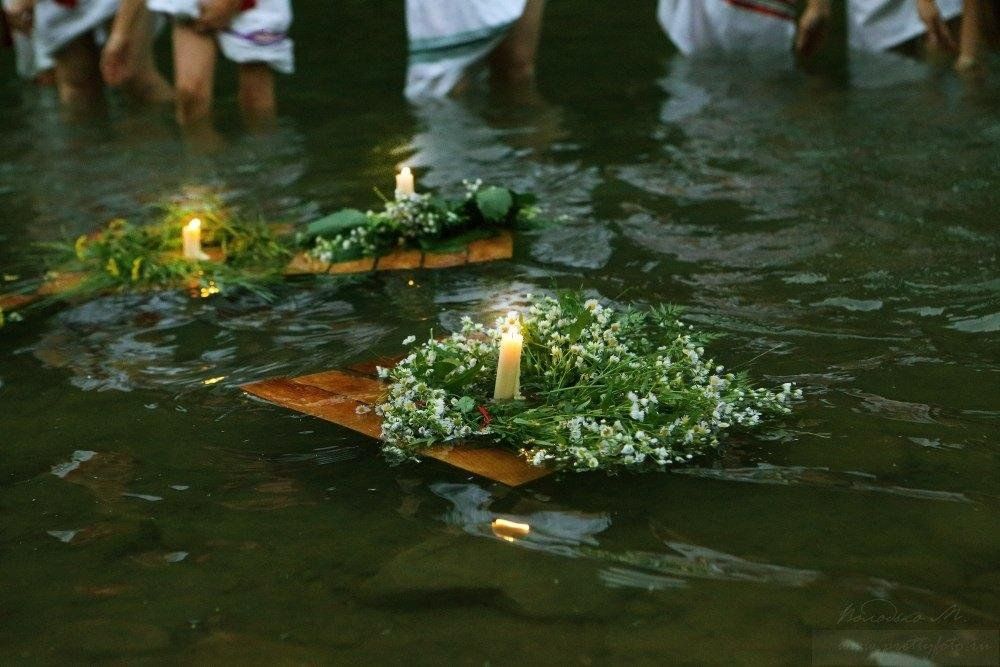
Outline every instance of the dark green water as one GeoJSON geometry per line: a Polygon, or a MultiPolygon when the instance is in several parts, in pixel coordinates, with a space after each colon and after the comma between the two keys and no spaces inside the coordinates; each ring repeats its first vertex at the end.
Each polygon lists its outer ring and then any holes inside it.
{"type": "Polygon", "coordinates": [[[192,185],[212,187],[236,205],[282,220],[304,220],[345,205],[367,205],[403,159],[417,167],[422,186],[448,188],[467,176],[536,191],[554,212],[573,216],[572,226],[520,238],[514,261],[458,270],[289,287],[273,307],[248,299],[193,301],[178,295],[105,298],[50,311],[0,332],[0,662],[396,663],[436,664],[807,663],[816,637],[855,638],[902,627],[872,614],[948,615],[929,629],[994,634],[1000,617],[1000,314],[997,225],[1000,208],[1000,85],[970,86],[948,74],[889,57],[855,59],[850,75],[814,76],[741,64],[692,64],[672,56],[651,15],[631,15],[612,4],[552,3],[543,45],[539,102],[527,108],[481,95],[417,112],[400,99],[404,52],[400,6],[356,1],[299,10],[299,74],[283,83],[281,127],[269,136],[241,132],[228,85],[220,102],[225,149],[208,156],[187,152],[167,114],[126,115],[79,125],[61,123],[50,97],[7,80],[0,89],[0,266],[5,274],[33,274],[32,243],[84,232],[192,185]],[[808,398],[795,418],[767,437],[733,442],[719,459],[681,473],[634,476],[571,475],[510,491],[434,463],[388,468],[368,442],[335,426],[242,398],[236,385],[252,379],[327,369],[396,351],[402,338],[521,304],[521,293],[556,285],[642,302],[684,304],[692,320],[728,333],[715,355],[769,381],[802,383],[808,398]],[[513,544],[493,538],[488,525],[495,513],[522,518],[537,528],[530,539],[513,544]],[[52,474],[76,452],[95,453],[67,477],[52,474]]]}

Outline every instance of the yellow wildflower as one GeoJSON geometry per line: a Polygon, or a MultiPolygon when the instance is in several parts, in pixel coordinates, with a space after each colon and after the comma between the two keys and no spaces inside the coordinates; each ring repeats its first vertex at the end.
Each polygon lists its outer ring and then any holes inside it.
{"type": "Polygon", "coordinates": [[[79,260],[83,261],[85,257],[86,247],[88,240],[85,235],[80,235],[77,239],[75,243],[75,252],[76,256],[79,260]]]}
{"type": "Polygon", "coordinates": [[[138,282],[141,277],[141,268],[143,260],[143,257],[138,257],[133,260],[131,268],[131,278],[132,282],[138,282]]]}

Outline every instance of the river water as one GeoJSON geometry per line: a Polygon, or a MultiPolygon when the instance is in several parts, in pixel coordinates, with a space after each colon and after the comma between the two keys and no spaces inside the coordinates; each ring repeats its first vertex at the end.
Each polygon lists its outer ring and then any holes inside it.
{"type": "Polygon", "coordinates": [[[904,614],[934,620],[929,627],[995,638],[1000,610],[1000,297],[997,224],[1000,207],[1000,90],[892,56],[859,57],[832,73],[807,76],[781,63],[688,62],[673,54],[651,17],[603,5],[552,4],[547,15],[538,92],[527,103],[484,94],[415,110],[401,99],[404,53],[400,6],[351,0],[332,9],[303,7],[297,20],[299,73],[280,84],[280,127],[267,135],[243,132],[235,112],[231,69],[222,71],[219,150],[205,154],[185,143],[166,112],[132,112],[115,105],[106,119],[64,123],[48,92],[29,90],[9,78],[0,87],[0,266],[8,277],[38,273],[36,243],[90,231],[184,190],[200,187],[272,220],[302,222],[343,206],[372,206],[403,161],[415,166],[421,186],[451,191],[466,177],[537,192],[550,212],[571,217],[568,226],[521,236],[513,261],[442,271],[288,285],[273,305],[246,297],[194,301],[176,294],[106,297],[38,312],[0,332],[0,658],[4,662],[406,662],[418,664],[804,663],[832,638],[842,650],[899,631],[904,614]],[[737,439],[718,458],[667,475],[564,475],[512,490],[431,462],[388,467],[368,441],[339,427],[242,397],[237,386],[250,380],[324,370],[397,351],[403,338],[524,304],[523,292],[577,286],[623,302],[682,304],[692,322],[726,333],[713,354],[771,384],[794,380],[807,397],[792,419],[760,437],[737,439]],[[512,543],[494,538],[488,526],[496,515],[532,523],[532,536],[512,543]]]}

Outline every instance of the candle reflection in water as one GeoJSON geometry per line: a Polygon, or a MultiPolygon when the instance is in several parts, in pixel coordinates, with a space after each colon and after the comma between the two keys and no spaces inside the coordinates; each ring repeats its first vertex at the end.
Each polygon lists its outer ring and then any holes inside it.
{"type": "Polygon", "coordinates": [[[530,532],[530,525],[525,523],[520,523],[498,518],[492,521],[491,527],[494,534],[498,537],[507,541],[512,542],[516,539],[526,537],[530,532]]]}

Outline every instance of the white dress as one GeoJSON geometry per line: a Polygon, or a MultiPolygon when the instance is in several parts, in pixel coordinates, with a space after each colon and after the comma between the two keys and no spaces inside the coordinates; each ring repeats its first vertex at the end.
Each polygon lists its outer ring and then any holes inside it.
{"type": "MultiPolygon", "coordinates": [[[[874,52],[885,51],[902,44],[924,33],[926,28],[920,19],[913,0],[849,0],[848,6],[849,39],[850,47],[855,50],[874,52]]],[[[963,0],[937,0],[942,15],[947,21],[960,15],[963,0]]]]}
{"type": "Polygon", "coordinates": [[[76,38],[88,33],[92,34],[97,45],[103,44],[107,37],[107,25],[117,11],[118,0],[78,0],[74,2],[58,3],[53,0],[41,0],[35,5],[34,24],[34,37],[37,55],[43,59],[50,58],[76,38]]]}
{"type": "Polygon", "coordinates": [[[469,69],[481,63],[503,38],[508,30],[523,14],[527,0],[406,0],[406,23],[409,42],[409,59],[405,95],[410,100],[446,97],[469,69]]]}
{"type": "MultiPolygon", "coordinates": [[[[264,63],[279,73],[291,74],[294,70],[293,42],[287,33],[292,21],[292,8],[289,0],[257,0],[253,6],[237,14],[228,27],[217,33],[218,44],[224,56],[235,63],[264,63]]],[[[147,0],[147,6],[151,11],[169,15],[178,20],[195,20],[201,14],[200,0],[147,0]]]]}
{"type": "Polygon", "coordinates": [[[660,0],[658,8],[659,22],[675,46],[685,55],[713,52],[763,52],[790,51],[795,31],[795,0],[660,0]]]}

